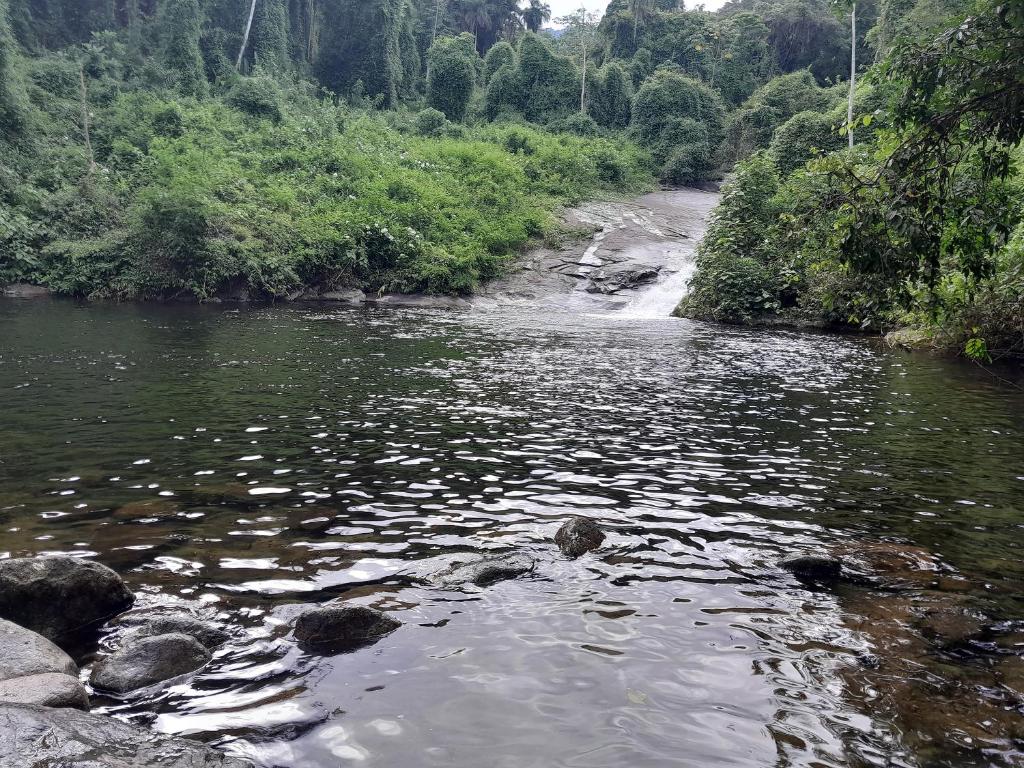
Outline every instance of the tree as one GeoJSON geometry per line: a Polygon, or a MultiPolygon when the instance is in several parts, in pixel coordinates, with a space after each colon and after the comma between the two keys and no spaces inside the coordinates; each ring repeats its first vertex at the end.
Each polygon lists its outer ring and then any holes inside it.
{"type": "Polygon", "coordinates": [[[597,29],[598,15],[587,11],[582,5],[579,10],[574,13],[558,19],[558,23],[565,28],[560,40],[561,45],[577,52],[580,58],[581,80],[580,105],[580,112],[585,115],[587,111],[587,84],[589,57],[588,52],[593,43],[597,29]]]}
{"type": "Polygon", "coordinates": [[[510,65],[514,68],[516,64],[516,53],[514,48],[506,41],[501,41],[490,49],[485,57],[484,66],[485,82],[489,82],[495,73],[501,68],[506,65],[510,65]]]}
{"type": "Polygon", "coordinates": [[[9,22],[9,10],[7,0],[0,0],[0,130],[0,135],[12,137],[20,133],[23,126],[24,110],[16,62],[17,56],[17,45],[11,33],[9,22]]]}
{"type": "Polygon", "coordinates": [[[622,129],[628,126],[631,116],[632,89],[630,81],[620,64],[615,61],[604,66],[600,72],[599,86],[592,97],[591,114],[600,125],[615,129],[622,129]]]}
{"type": "Polygon", "coordinates": [[[260,66],[269,70],[272,74],[280,75],[287,69],[289,61],[288,50],[288,18],[285,0],[263,0],[255,23],[253,45],[256,61],[260,66]]]}
{"type": "Polygon", "coordinates": [[[448,119],[458,123],[464,119],[475,86],[477,57],[474,40],[465,33],[456,38],[450,37],[439,38],[429,50],[430,74],[427,86],[427,101],[429,106],[444,113],[448,119]]]}
{"type": "Polygon", "coordinates": [[[537,33],[545,23],[551,19],[552,13],[550,6],[541,0],[529,0],[528,7],[521,11],[521,16],[523,23],[530,32],[537,33]]]}
{"type": "Polygon", "coordinates": [[[160,22],[160,34],[162,42],[163,63],[175,80],[177,89],[183,94],[198,97],[206,94],[207,86],[199,44],[202,18],[198,0],[168,0],[163,10],[160,22]]]}
{"type": "Polygon", "coordinates": [[[637,40],[639,26],[642,21],[646,22],[653,12],[654,4],[654,0],[629,0],[628,7],[633,19],[633,44],[635,48],[637,40]]]}

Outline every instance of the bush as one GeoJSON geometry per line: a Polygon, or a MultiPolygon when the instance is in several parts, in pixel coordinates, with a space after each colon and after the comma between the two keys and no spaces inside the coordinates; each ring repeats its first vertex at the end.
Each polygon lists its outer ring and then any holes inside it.
{"type": "Polygon", "coordinates": [[[485,82],[488,84],[495,74],[504,66],[509,66],[514,69],[516,65],[516,53],[512,45],[505,41],[500,41],[489,50],[485,58],[484,63],[485,82]]]}
{"type": "Polygon", "coordinates": [[[415,130],[418,135],[423,136],[437,136],[442,134],[449,123],[443,112],[432,108],[428,108],[417,113],[415,120],[415,130]]]}
{"type": "Polygon", "coordinates": [[[430,74],[427,87],[427,101],[429,106],[444,113],[447,119],[460,123],[465,117],[475,84],[477,55],[472,37],[464,34],[457,38],[447,37],[438,38],[431,47],[428,53],[430,64],[430,74]]]}
{"type": "Polygon", "coordinates": [[[268,119],[276,123],[282,119],[282,111],[281,107],[282,95],[277,83],[271,79],[263,76],[241,78],[232,88],[229,92],[226,99],[227,103],[244,113],[254,117],[268,119]]]}
{"type": "Polygon", "coordinates": [[[576,113],[568,117],[552,122],[548,126],[550,130],[560,133],[568,133],[583,137],[597,137],[600,133],[600,129],[597,123],[589,115],[585,115],[581,113],[576,113]]]}
{"type": "Polygon", "coordinates": [[[769,152],[781,174],[786,176],[801,167],[819,151],[826,152],[841,148],[846,140],[837,131],[830,118],[817,112],[805,111],[795,115],[777,130],[771,143],[769,152]]]}

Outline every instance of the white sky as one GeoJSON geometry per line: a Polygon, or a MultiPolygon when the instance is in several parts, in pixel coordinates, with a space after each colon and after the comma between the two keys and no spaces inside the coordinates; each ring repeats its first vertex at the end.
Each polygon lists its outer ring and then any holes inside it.
{"type": "MultiPolygon", "coordinates": [[[[556,18],[578,10],[581,4],[581,0],[546,0],[552,9],[553,14],[556,18]]],[[[608,0],[582,0],[582,4],[586,6],[588,10],[603,14],[608,4],[608,0]]],[[[726,0],[704,0],[703,4],[707,10],[714,10],[722,6],[726,0]]],[[[700,4],[700,0],[687,0],[686,8],[693,8],[700,4]]]]}

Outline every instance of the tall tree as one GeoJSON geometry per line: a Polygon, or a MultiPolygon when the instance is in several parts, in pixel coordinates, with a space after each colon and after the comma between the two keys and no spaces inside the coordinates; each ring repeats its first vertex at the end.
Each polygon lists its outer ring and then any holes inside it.
{"type": "Polygon", "coordinates": [[[520,12],[523,23],[530,32],[537,33],[545,23],[551,19],[552,13],[550,6],[541,0],[529,0],[528,6],[520,12]]]}
{"type": "Polygon", "coordinates": [[[257,63],[275,74],[281,74],[288,66],[288,15],[284,0],[262,0],[257,17],[253,34],[253,48],[257,63]]]}
{"type": "Polygon", "coordinates": [[[175,79],[177,89],[184,94],[198,97],[206,94],[207,84],[199,44],[202,20],[201,12],[198,0],[167,0],[162,9],[160,24],[160,33],[163,63],[175,79]]]}
{"type": "Polygon", "coordinates": [[[8,0],[0,0],[0,130],[1,134],[13,136],[20,132],[23,121],[23,110],[16,65],[17,45],[10,29],[8,0]]]}

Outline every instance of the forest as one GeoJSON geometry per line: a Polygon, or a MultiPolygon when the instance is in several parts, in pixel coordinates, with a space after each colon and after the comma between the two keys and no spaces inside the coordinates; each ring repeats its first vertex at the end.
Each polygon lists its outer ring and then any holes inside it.
{"type": "Polygon", "coordinates": [[[728,180],[680,315],[727,322],[804,324],[876,331],[910,328],[905,338],[987,359],[1024,348],[1024,252],[1019,165],[1024,116],[1024,3],[960,0],[869,0],[852,6],[826,0],[733,0],[714,13],[668,0],[613,0],[602,17],[582,11],[558,20],[537,0],[0,0],[0,283],[32,283],[59,294],[95,298],[281,298],[310,287],[462,294],[501,274],[516,253],[556,233],[558,208],[595,197],[728,180]]]}

